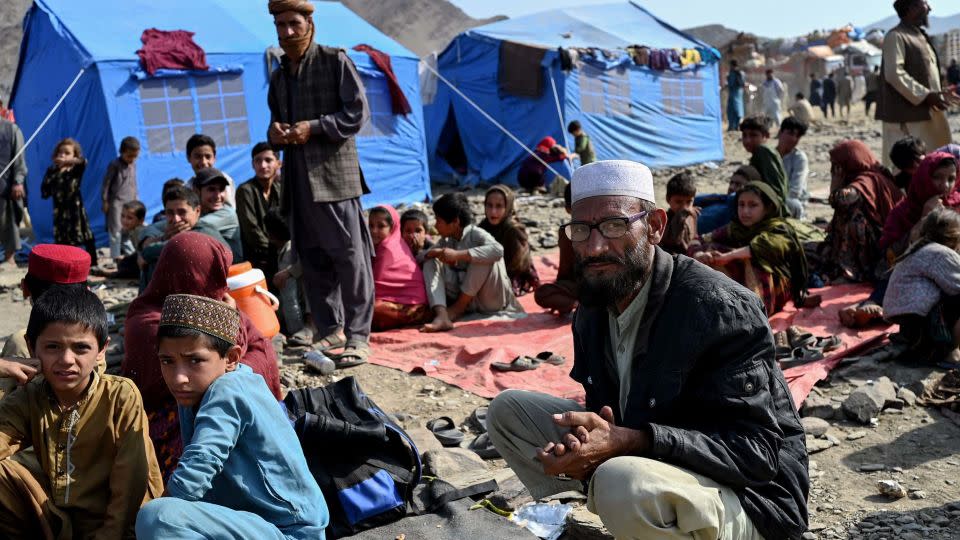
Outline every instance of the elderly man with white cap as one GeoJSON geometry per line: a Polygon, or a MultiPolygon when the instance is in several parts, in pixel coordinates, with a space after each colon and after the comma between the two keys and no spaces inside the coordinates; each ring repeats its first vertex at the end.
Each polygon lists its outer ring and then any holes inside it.
{"type": "Polygon", "coordinates": [[[658,247],[667,220],[665,212],[655,206],[651,171],[642,164],[626,161],[599,161],[576,170],[572,182],[572,221],[563,228],[574,246],[581,304],[573,323],[575,359],[571,377],[584,385],[587,405],[538,393],[515,391],[502,392],[490,405],[488,420],[490,439],[535,498],[586,489],[588,507],[617,538],[777,539],[802,537],[807,525],[806,499],[809,486],[804,434],[785,380],[776,363],[772,334],[759,298],[727,277],[689,258],[669,255],[658,247]]]}

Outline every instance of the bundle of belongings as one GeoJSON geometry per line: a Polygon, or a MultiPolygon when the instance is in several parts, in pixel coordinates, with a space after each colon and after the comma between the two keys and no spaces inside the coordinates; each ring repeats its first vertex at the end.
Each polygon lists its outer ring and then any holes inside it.
{"type": "Polygon", "coordinates": [[[144,71],[153,77],[159,69],[205,71],[209,69],[206,59],[205,51],[192,40],[195,33],[183,30],[163,31],[153,28],[144,31],[141,38],[144,47],[136,52],[140,58],[144,71]]]}

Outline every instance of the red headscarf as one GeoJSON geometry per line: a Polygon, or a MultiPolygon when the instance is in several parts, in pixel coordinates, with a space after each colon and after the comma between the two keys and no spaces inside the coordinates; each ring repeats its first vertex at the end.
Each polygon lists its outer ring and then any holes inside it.
{"type": "MultiPolygon", "coordinates": [[[[883,233],[879,241],[880,248],[886,249],[908,235],[913,227],[920,221],[926,201],[941,194],[940,190],[933,184],[932,175],[944,160],[957,160],[952,154],[938,151],[926,156],[920,164],[909,185],[907,197],[898,204],[891,212],[884,226],[883,233]]],[[[950,194],[944,200],[944,205],[951,208],[960,208],[960,175],[950,194]]]]}
{"type": "Polygon", "coordinates": [[[552,148],[557,144],[554,138],[550,136],[546,136],[537,144],[536,149],[537,151],[545,153],[549,153],[552,148]]]}
{"type": "MultiPolygon", "coordinates": [[[[122,365],[122,373],[133,380],[141,392],[145,408],[148,412],[162,407],[173,399],[163,379],[157,354],[157,335],[163,302],[166,296],[173,294],[190,294],[220,299],[227,290],[226,282],[227,270],[232,261],[232,254],[219,242],[209,236],[194,232],[183,232],[176,236],[164,247],[149,285],[143,293],[131,303],[125,322],[125,355],[122,365]]],[[[270,341],[261,334],[246,315],[241,312],[241,326],[237,344],[241,347],[241,361],[262,376],[275,396],[280,399],[280,387],[276,356],[270,341]]]]}
{"type": "Polygon", "coordinates": [[[373,261],[373,271],[376,299],[408,305],[428,304],[423,274],[411,250],[401,236],[400,218],[398,212],[391,206],[384,205],[379,208],[385,209],[390,215],[393,225],[392,229],[388,237],[375,247],[375,257],[373,261]]]}
{"type": "Polygon", "coordinates": [[[882,227],[892,209],[904,196],[894,183],[891,175],[880,163],[870,149],[863,142],[856,140],[848,140],[840,143],[830,151],[831,162],[841,166],[845,175],[843,187],[853,188],[860,194],[864,202],[864,210],[867,218],[878,228],[882,227]]]}

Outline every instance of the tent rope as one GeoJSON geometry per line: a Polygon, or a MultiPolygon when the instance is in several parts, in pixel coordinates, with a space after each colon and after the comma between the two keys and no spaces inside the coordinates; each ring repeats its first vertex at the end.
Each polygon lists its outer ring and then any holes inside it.
{"type": "Polygon", "coordinates": [[[0,178],[4,178],[9,170],[23,154],[53,115],[59,108],[78,82],[85,72],[86,68],[81,68],[77,75],[61,97],[44,119],[20,150],[0,173],[0,178]]]}
{"type": "Polygon", "coordinates": [[[497,121],[477,104],[462,92],[452,83],[426,62],[420,63],[435,75],[435,76],[447,85],[456,93],[485,117],[489,121],[510,138],[524,150],[557,176],[561,178],[566,178],[555,170],[552,166],[531,150],[518,138],[497,121]]]}

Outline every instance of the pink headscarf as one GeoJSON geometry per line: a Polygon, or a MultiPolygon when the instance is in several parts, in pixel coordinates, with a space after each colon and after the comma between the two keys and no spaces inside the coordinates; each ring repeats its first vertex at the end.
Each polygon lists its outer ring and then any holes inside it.
{"type": "MultiPolygon", "coordinates": [[[[913,227],[921,220],[924,205],[928,200],[940,194],[938,188],[933,184],[932,175],[944,160],[957,160],[952,154],[938,151],[927,155],[921,163],[909,184],[907,196],[894,207],[887,218],[879,244],[882,249],[886,249],[908,235],[913,227]]],[[[956,209],[960,206],[960,179],[959,177],[951,193],[942,200],[945,207],[956,209]]],[[[957,170],[960,171],[960,163],[957,170]]]]}
{"type": "Polygon", "coordinates": [[[390,215],[393,225],[389,236],[375,247],[375,257],[373,263],[373,271],[376,299],[407,305],[419,305],[427,303],[427,299],[423,274],[411,250],[401,236],[400,218],[398,212],[391,206],[384,205],[380,207],[386,210],[390,215]]]}

